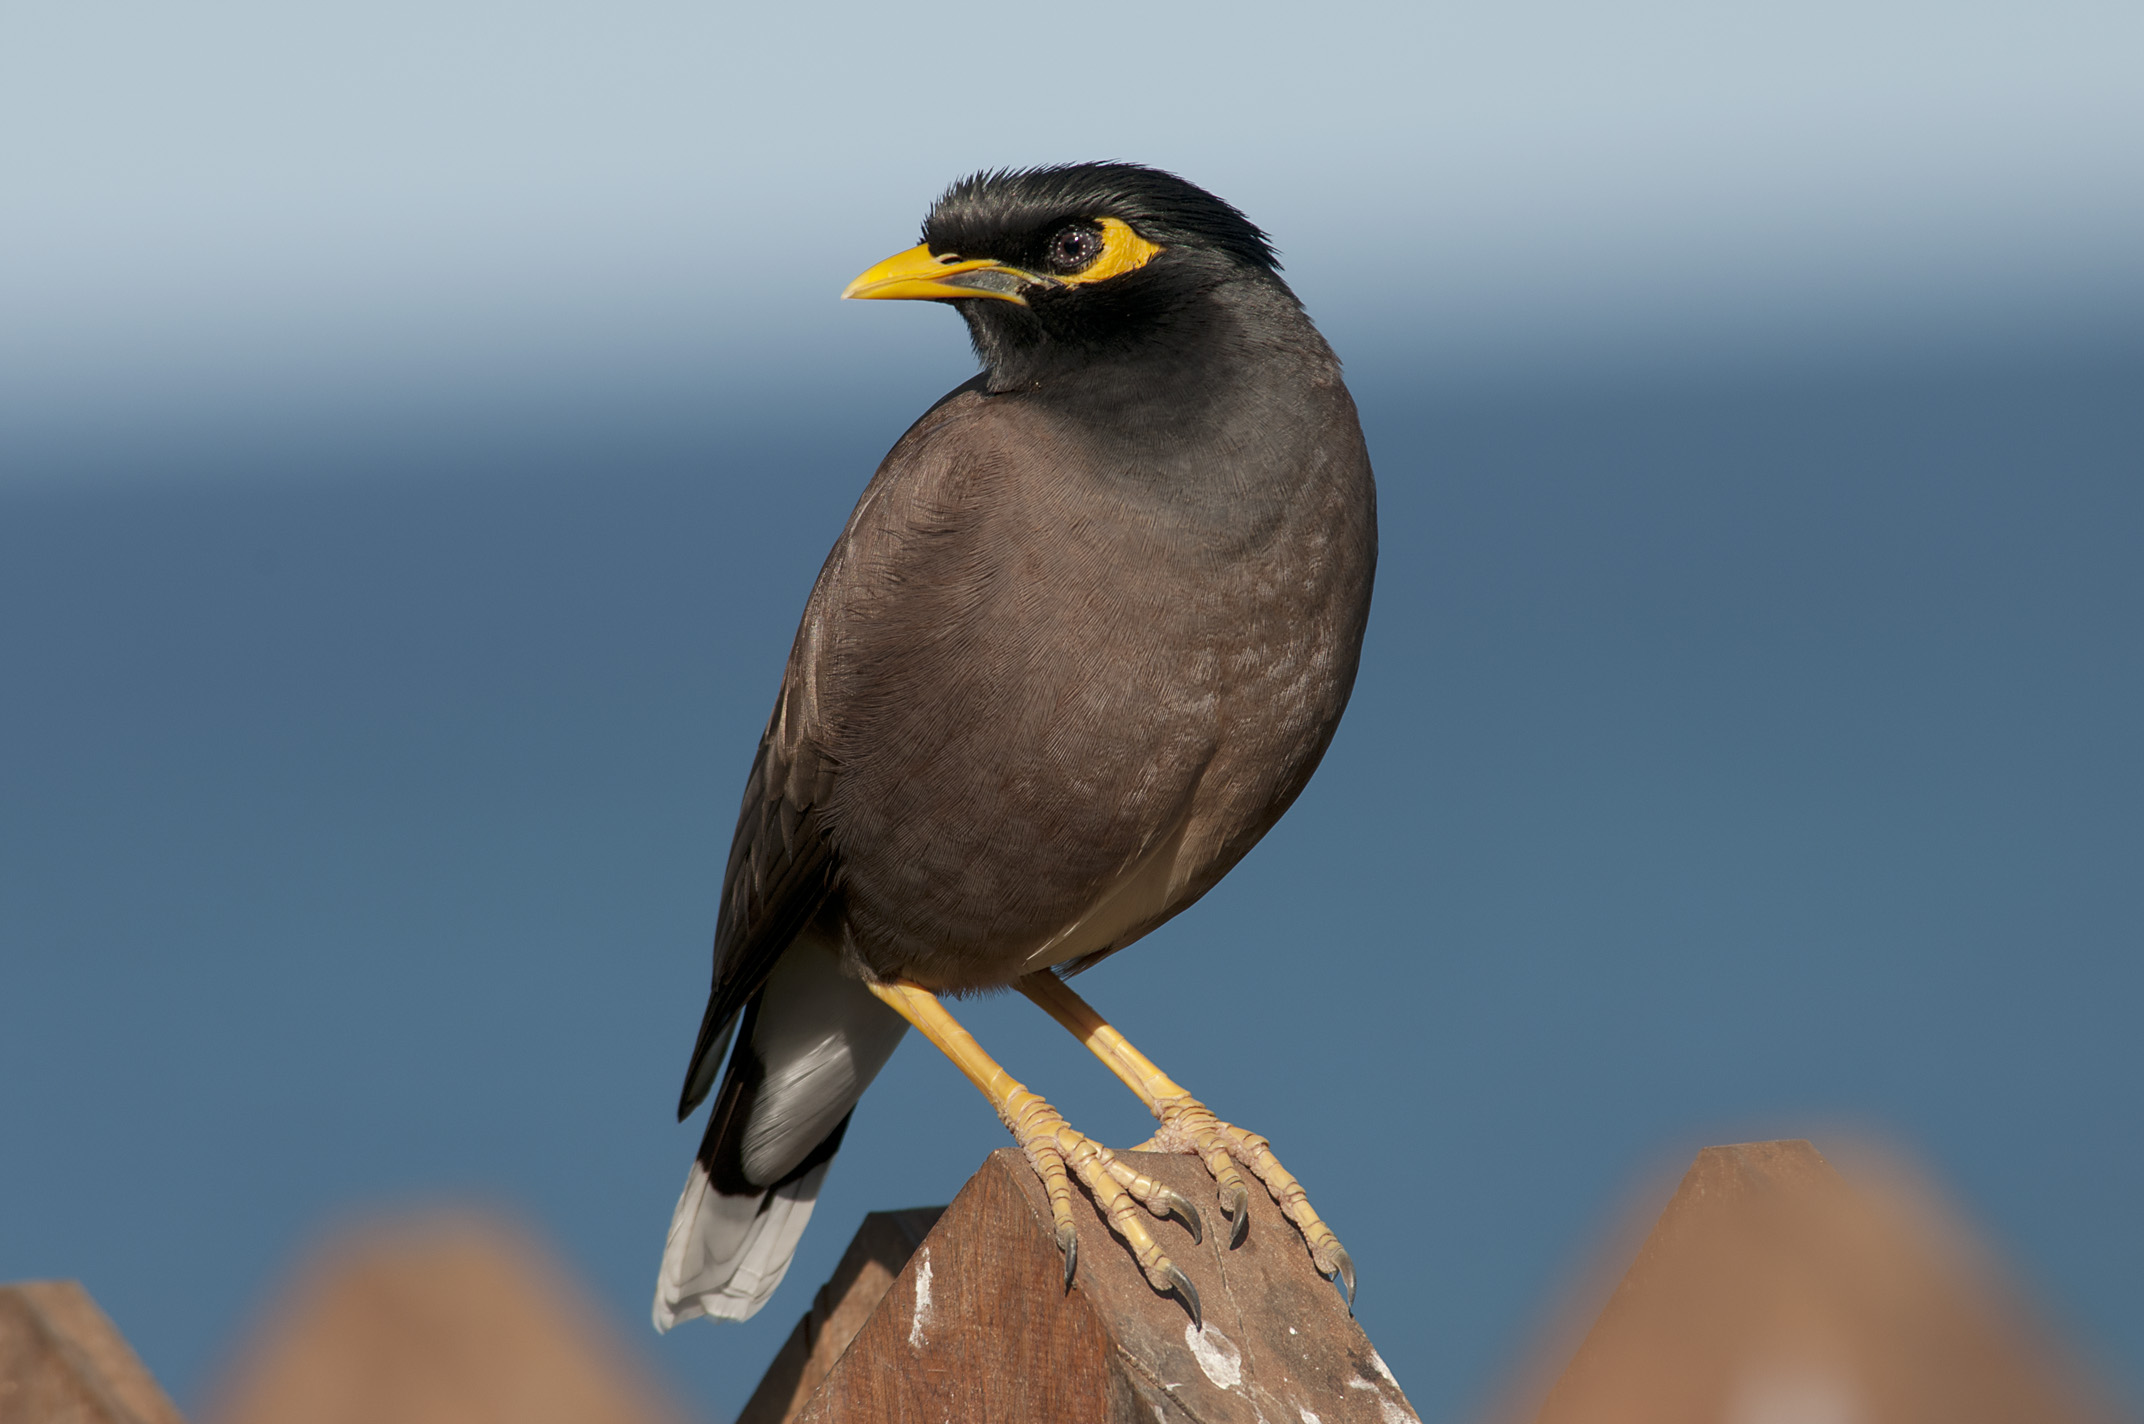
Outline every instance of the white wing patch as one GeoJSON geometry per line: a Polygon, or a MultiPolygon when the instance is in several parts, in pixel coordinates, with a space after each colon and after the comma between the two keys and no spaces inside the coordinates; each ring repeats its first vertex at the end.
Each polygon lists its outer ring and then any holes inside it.
{"type": "Polygon", "coordinates": [[[815,938],[801,938],[782,954],[763,993],[750,1045],[767,1071],[743,1134],[742,1161],[747,1178],[754,1182],[776,1181],[795,1168],[851,1110],[903,1037],[908,1024],[872,995],[861,982],[842,973],[833,947],[815,938]]]}
{"type": "MultiPolygon", "coordinates": [[[[748,1182],[780,1181],[818,1147],[849,1112],[898,1044],[908,1025],[857,981],[842,974],[832,950],[818,941],[802,938],[785,951],[764,989],[749,1046],[766,1070],[742,1130],[741,1160],[748,1182]]],[[[742,1320],[756,1313],[780,1284],[809,1219],[829,1164],[823,1161],[797,1180],[767,1193],[726,1194],[714,1190],[704,1166],[695,1161],[668,1232],[653,1310],[658,1332],[697,1316],[742,1320]]]]}

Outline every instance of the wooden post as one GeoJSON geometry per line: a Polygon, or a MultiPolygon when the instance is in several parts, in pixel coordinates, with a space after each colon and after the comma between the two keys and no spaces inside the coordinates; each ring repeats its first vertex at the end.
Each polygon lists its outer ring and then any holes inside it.
{"type": "Polygon", "coordinates": [[[870,1304],[830,1289],[813,1311],[824,1321],[864,1316],[846,1348],[822,1325],[813,1357],[835,1356],[817,1390],[800,1399],[788,1346],[744,1417],[751,1424],[826,1424],[862,1420],[924,1424],[1066,1424],[1072,1421],[1223,1424],[1403,1424],[1417,1416],[1333,1288],[1314,1268],[1300,1236],[1267,1197],[1254,1189],[1249,1238],[1233,1251],[1211,1180],[1197,1158],[1172,1154],[1125,1154],[1135,1166],[1193,1200],[1207,1223],[1203,1245],[1174,1223],[1156,1223],[1157,1237],[1201,1293],[1206,1329],[1195,1332],[1177,1299],[1155,1294],[1085,1196],[1078,1197],[1078,1274],[1068,1292],[1043,1190],[1021,1155],[1007,1148],[992,1155],[870,1304]],[[776,1394],[791,1400],[781,1413],[771,1409],[776,1394]]]}
{"type": "Polygon", "coordinates": [[[612,1333],[605,1318],[533,1237],[488,1217],[456,1213],[384,1221],[338,1234],[313,1253],[271,1303],[202,1413],[211,1424],[681,1424],[685,1418],[646,1371],[639,1350],[612,1333]]]}
{"type": "Polygon", "coordinates": [[[944,1211],[941,1206],[868,1214],[835,1270],[779,1352],[734,1424],[781,1424],[794,1418],[817,1390],[944,1211]]]}
{"type": "Polygon", "coordinates": [[[1827,1420],[1919,1424],[2085,1424],[2117,1417],[1974,1254],[1931,1196],[1900,1178],[1843,1179],[1809,1142],[1791,1139],[1702,1149],[1603,1310],[1533,1417],[1536,1424],[1713,1424],[1717,1421],[1827,1420]]]}
{"type": "Polygon", "coordinates": [[[109,1320],[80,1285],[72,1281],[38,1281],[0,1286],[0,1424],[43,1424],[61,1420],[71,1424],[184,1424],[181,1415],[109,1320]]]}

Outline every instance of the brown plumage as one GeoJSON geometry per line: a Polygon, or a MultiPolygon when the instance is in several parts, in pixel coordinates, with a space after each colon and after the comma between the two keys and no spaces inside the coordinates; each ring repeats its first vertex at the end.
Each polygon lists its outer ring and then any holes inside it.
{"type": "MultiPolygon", "coordinates": [[[[733,1197],[784,1186],[770,1171],[823,1172],[852,1103],[900,1031],[890,1012],[842,984],[903,980],[941,992],[992,989],[1051,966],[1072,972],[1124,947],[1200,897],[1257,842],[1304,786],[1335,730],[1355,675],[1375,560],[1374,490],[1358,423],[1335,358],[1278,276],[1262,235],[1225,204],[1172,177],[1120,164],[971,179],[944,198],[926,228],[927,281],[955,256],[987,268],[936,293],[962,309],[987,369],[929,410],[894,446],[860,500],[811,593],[747,789],[723,889],[712,993],[680,1110],[704,1096],[738,1015],[747,1024],[698,1163],[733,1197]],[[797,954],[820,956],[794,1000],[844,1001],[854,1031],[787,1035],[847,1068],[795,1074],[794,1092],[826,1099],[803,1140],[747,1171],[751,1122],[770,1113],[767,1082],[787,1081],[753,1023],[811,1018],[761,1003],[778,965],[797,954]],[[1138,265],[1098,281],[1050,275],[1090,249],[1107,261],[1129,230],[1138,265]],[[1027,280],[1009,295],[984,285],[1008,270],[1027,280]]],[[[692,1305],[665,1263],[672,1307],[692,1305]]]]}

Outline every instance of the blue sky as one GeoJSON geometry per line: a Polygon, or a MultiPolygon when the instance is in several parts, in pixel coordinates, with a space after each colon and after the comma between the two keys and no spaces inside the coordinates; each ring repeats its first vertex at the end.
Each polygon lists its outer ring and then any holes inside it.
{"type": "Polygon", "coordinates": [[[603,377],[720,363],[777,381],[824,363],[913,360],[908,325],[858,322],[827,299],[865,259],[912,230],[924,201],[953,176],[979,167],[1115,155],[1177,168],[1231,197],[1276,232],[1301,291],[1348,346],[1395,344],[1458,374],[1765,341],[1921,340],[2118,320],[2144,302],[2144,100],[2132,78],[2144,20],[2127,4],[1335,6],[1183,5],[1071,17],[1061,26],[1002,18],[949,44],[943,22],[867,8],[429,4],[323,6],[91,4],[12,7],[0,23],[0,170],[11,196],[0,248],[0,361],[28,421],[108,425],[111,406],[165,413],[254,407],[263,388],[307,404],[362,394],[545,384],[589,393],[603,377]]]}

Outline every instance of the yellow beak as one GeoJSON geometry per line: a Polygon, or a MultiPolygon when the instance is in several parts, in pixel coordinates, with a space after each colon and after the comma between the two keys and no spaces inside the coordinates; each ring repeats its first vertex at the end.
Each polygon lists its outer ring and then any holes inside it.
{"type": "Polygon", "coordinates": [[[1044,279],[989,259],[962,259],[954,256],[933,254],[926,245],[920,244],[878,263],[855,278],[844,290],[841,298],[950,300],[964,298],[992,298],[1026,305],[1019,288],[1044,279]]]}

